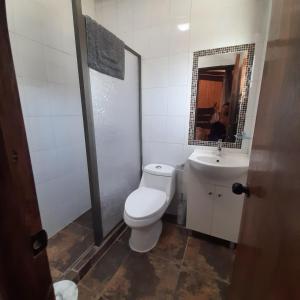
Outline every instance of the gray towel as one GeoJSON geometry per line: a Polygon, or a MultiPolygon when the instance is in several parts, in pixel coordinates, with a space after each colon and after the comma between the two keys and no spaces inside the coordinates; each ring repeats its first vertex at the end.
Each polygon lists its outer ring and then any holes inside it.
{"type": "Polygon", "coordinates": [[[125,46],[123,41],[122,41],[109,31],[95,21],[91,17],[85,16],[86,31],[87,41],[87,54],[88,66],[93,69],[100,72],[123,80],[125,71],[125,46]]]}

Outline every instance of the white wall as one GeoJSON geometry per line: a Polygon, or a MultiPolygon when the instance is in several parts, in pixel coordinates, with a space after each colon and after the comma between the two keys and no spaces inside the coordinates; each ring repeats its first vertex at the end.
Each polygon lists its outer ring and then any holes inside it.
{"type": "Polygon", "coordinates": [[[96,11],[95,0],[81,0],[82,9],[82,13],[85,15],[87,15],[94,19],[96,19],[96,11]]]}
{"type": "MultiPolygon", "coordinates": [[[[95,0],[97,20],[142,55],[143,129],[143,144],[144,164],[152,162],[162,162],[177,165],[183,163],[195,146],[187,146],[192,66],[192,52],[200,50],[249,43],[256,43],[254,70],[252,79],[245,131],[247,135],[252,136],[265,51],[266,33],[270,1],[265,0],[138,0],[95,0]],[[182,23],[190,23],[190,31],[181,32],[177,29],[177,25],[182,23]]],[[[249,141],[244,141],[242,151],[247,153],[249,141]]]]}
{"type": "Polygon", "coordinates": [[[11,42],[21,101],[25,123],[38,199],[43,225],[50,236],[71,222],[90,207],[90,200],[83,125],[76,56],[71,1],[67,0],[53,0],[49,1],[35,0],[6,0],[11,42]]]}

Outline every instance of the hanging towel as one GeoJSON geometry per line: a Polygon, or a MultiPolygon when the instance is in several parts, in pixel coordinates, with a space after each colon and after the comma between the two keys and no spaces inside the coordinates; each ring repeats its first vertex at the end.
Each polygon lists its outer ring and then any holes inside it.
{"type": "Polygon", "coordinates": [[[88,16],[85,16],[86,31],[87,45],[87,54],[88,66],[93,69],[100,72],[110,76],[124,80],[125,66],[125,45],[123,41],[122,41],[109,31],[88,16]]]}

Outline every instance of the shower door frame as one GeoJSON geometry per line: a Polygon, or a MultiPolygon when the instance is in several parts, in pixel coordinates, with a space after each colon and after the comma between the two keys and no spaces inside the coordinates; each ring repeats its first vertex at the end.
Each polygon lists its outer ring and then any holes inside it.
{"type": "MultiPolygon", "coordinates": [[[[84,17],[82,13],[82,9],[81,0],[72,0],[72,4],[76,49],[78,69],[83,119],[85,139],[88,170],[93,224],[95,246],[100,246],[104,238],[103,233],[101,207],[100,190],[101,186],[97,168],[97,158],[95,138],[95,132],[93,115],[93,111],[89,70],[87,63],[87,48],[85,26],[84,17]]],[[[143,161],[142,152],[142,103],[141,80],[141,55],[125,44],[125,49],[138,58],[138,77],[139,83],[138,90],[139,120],[140,168],[140,178],[142,174],[142,165],[143,161]]]]}

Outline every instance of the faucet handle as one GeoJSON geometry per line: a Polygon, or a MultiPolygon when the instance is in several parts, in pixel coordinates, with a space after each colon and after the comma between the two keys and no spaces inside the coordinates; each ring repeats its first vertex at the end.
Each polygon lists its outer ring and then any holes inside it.
{"type": "Polygon", "coordinates": [[[217,144],[217,149],[220,154],[222,150],[222,143],[223,143],[222,139],[218,139],[217,144]]]}

